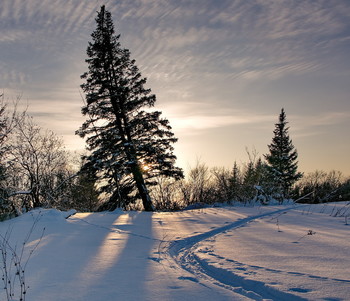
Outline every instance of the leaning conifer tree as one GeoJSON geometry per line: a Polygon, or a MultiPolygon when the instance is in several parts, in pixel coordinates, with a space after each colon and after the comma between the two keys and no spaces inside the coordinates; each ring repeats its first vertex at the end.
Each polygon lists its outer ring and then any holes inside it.
{"type": "Polygon", "coordinates": [[[159,175],[179,179],[183,177],[183,170],[174,166],[176,157],[173,153],[173,145],[177,140],[172,132],[168,120],[161,117],[161,112],[144,110],[155,105],[156,98],[150,89],[145,89],[146,79],[142,77],[135,63],[130,57],[130,51],[121,47],[119,40],[119,35],[115,34],[113,22],[110,13],[102,6],[96,18],[97,27],[92,34],[92,42],[88,43],[87,54],[88,71],[81,76],[86,82],[80,86],[85,94],[86,103],[82,109],[82,114],[88,118],[76,133],[85,138],[90,154],[85,157],[86,163],[83,168],[99,177],[101,184],[101,192],[107,193],[110,197],[109,203],[114,207],[123,207],[137,199],[142,199],[144,210],[149,211],[153,210],[152,202],[148,190],[148,186],[154,184],[153,179],[159,175]]]}
{"type": "Polygon", "coordinates": [[[270,145],[268,145],[269,153],[264,156],[267,162],[267,172],[271,182],[276,187],[282,198],[288,196],[290,189],[295,182],[302,177],[302,173],[298,172],[298,154],[288,134],[289,127],[287,127],[286,115],[283,107],[279,116],[279,122],[275,124],[274,136],[270,145]]]}

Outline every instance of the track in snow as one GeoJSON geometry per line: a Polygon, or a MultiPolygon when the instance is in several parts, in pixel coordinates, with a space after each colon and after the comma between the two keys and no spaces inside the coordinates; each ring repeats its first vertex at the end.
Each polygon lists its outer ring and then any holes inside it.
{"type": "Polygon", "coordinates": [[[302,207],[302,206],[287,208],[254,216],[241,219],[237,221],[201,234],[174,241],[169,246],[168,253],[181,268],[193,274],[198,278],[209,280],[213,284],[217,285],[254,300],[273,300],[296,301],[307,300],[307,299],[288,293],[280,291],[270,286],[268,286],[263,282],[248,279],[221,268],[212,265],[196,256],[195,251],[197,244],[209,238],[222,233],[227,230],[238,228],[254,220],[264,217],[280,213],[297,208],[302,207]]]}

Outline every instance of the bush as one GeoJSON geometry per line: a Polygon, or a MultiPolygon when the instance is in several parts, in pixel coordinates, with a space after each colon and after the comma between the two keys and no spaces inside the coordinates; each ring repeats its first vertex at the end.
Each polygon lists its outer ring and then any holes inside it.
{"type": "Polygon", "coordinates": [[[328,173],[323,171],[317,170],[314,172],[310,173],[300,180],[294,188],[294,194],[296,199],[301,199],[297,202],[304,203],[321,203],[333,201],[340,201],[344,200],[350,196],[350,187],[349,180],[345,180],[341,172],[337,171],[332,171],[328,173]]]}

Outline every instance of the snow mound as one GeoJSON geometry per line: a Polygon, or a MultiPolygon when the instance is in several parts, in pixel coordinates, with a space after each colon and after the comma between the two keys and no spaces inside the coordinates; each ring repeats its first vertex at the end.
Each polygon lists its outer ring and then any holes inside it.
{"type": "Polygon", "coordinates": [[[76,214],[77,211],[73,209],[68,211],[62,211],[55,209],[47,209],[39,208],[28,212],[19,217],[12,220],[12,222],[16,221],[17,223],[18,221],[25,222],[30,222],[36,220],[45,221],[43,222],[63,221],[73,215],[76,214]]]}

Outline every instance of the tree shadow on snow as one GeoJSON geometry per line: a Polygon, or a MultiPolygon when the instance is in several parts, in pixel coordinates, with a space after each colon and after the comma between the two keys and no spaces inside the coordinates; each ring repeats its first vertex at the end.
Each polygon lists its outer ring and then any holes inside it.
{"type": "Polygon", "coordinates": [[[53,230],[48,230],[39,248],[35,251],[28,267],[28,298],[38,301],[45,300],[82,300],[86,301],[109,300],[113,296],[119,300],[132,300],[134,296],[142,296],[146,292],[144,284],[147,280],[147,267],[149,260],[147,260],[155,241],[152,237],[152,213],[144,212],[129,212],[117,215],[109,214],[93,214],[89,220],[65,224],[53,230]],[[128,220],[127,225],[121,226],[117,223],[122,217],[128,220]]]}

